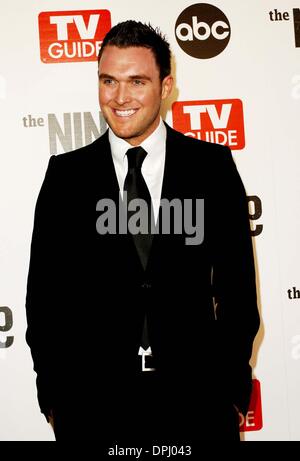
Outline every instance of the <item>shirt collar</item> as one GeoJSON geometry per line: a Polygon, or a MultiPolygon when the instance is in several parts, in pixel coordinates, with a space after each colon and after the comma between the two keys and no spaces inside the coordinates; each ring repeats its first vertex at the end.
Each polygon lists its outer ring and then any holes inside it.
{"type": "MultiPolygon", "coordinates": [[[[161,118],[159,124],[155,131],[140,144],[146,151],[148,155],[145,160],[148,164],[149,161],[154,162],[160,155],[165,153],[165,146],[167,134],[166,128],[161,118]]],[[[112,155],[114,162],[120,165],[126,163],[127,166],[127,160],[126,153],[128,149],[133,147],[128,142],[123,139],[116,136],[113,131],[109,127],[109,140],[111,148],[112,155]]]]}

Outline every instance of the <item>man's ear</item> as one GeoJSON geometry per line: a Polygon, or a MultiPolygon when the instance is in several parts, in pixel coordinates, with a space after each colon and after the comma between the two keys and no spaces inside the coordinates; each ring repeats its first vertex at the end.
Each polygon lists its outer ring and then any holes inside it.
{"type": "Polygon", "coordinates": [[[172,90],[173,84],[173,78],[170,74],[163,79],[162,84],[161,99],[163,100],[167,98],[170,94],[172,90]]]}

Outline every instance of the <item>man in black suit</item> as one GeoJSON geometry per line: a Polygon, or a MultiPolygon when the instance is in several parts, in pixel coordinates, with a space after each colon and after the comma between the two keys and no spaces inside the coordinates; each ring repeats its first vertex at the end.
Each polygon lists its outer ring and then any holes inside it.
{"type": "Polygon", "coordinates": [[[259,326],[252,245],[249,227],[246,195],[229,148],[185,137],[162,122],[160,115],[161,101],[169,96],[172,88],[169,45],[159,31],[139,22],[127,21],[114,26],[104,39],[99,58],[99,99],[102,112],[109,126],[106,133],[90,145],[69,153],[51,157],[36,206],[26,304],[28,324],[26,337],[31,350],[37,378],[38,397],[41,411],[53,425],[57,440],[91,439],[108,441],[149,440],[177,442],[195,440],[239,440],[238,410],[246,414],[251,391],[251,368],[249,364],[253,341],[259,326]],[[195,235],[191,236],[191,223],[185,222],[192,213],[195,235]],[[156,223],[151,230],[148,222],[156,223]]]}

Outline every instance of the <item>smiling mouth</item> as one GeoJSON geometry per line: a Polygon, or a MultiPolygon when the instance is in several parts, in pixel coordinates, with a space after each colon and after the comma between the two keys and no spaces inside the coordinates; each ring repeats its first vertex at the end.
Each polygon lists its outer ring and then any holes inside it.
{"type": "Polygon", "coordinates": [[[136,113],[138,109],[119,110],[115,109],[114,109],[114,113],[119,117],[129,117],[136,113]]]}

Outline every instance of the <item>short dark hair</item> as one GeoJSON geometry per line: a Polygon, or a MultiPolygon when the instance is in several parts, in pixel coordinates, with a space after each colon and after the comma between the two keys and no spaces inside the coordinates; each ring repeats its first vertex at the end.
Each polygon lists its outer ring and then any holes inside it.
{"type": "Polygon", "coordinates": [[[159,69],[161,82],[165,77],[171,73],[171,55],[170,46],[165,37],[158,28],[154,28],[149,24],[144,24],[140,22],[132,20],[127,20],[116,25],[107,33],[103,41],[98,57],[98,63],[99,63],[105,47],[109,45],[121,48],[134,47],[144,47],[149,49],[152,51],[159,69]]]}

